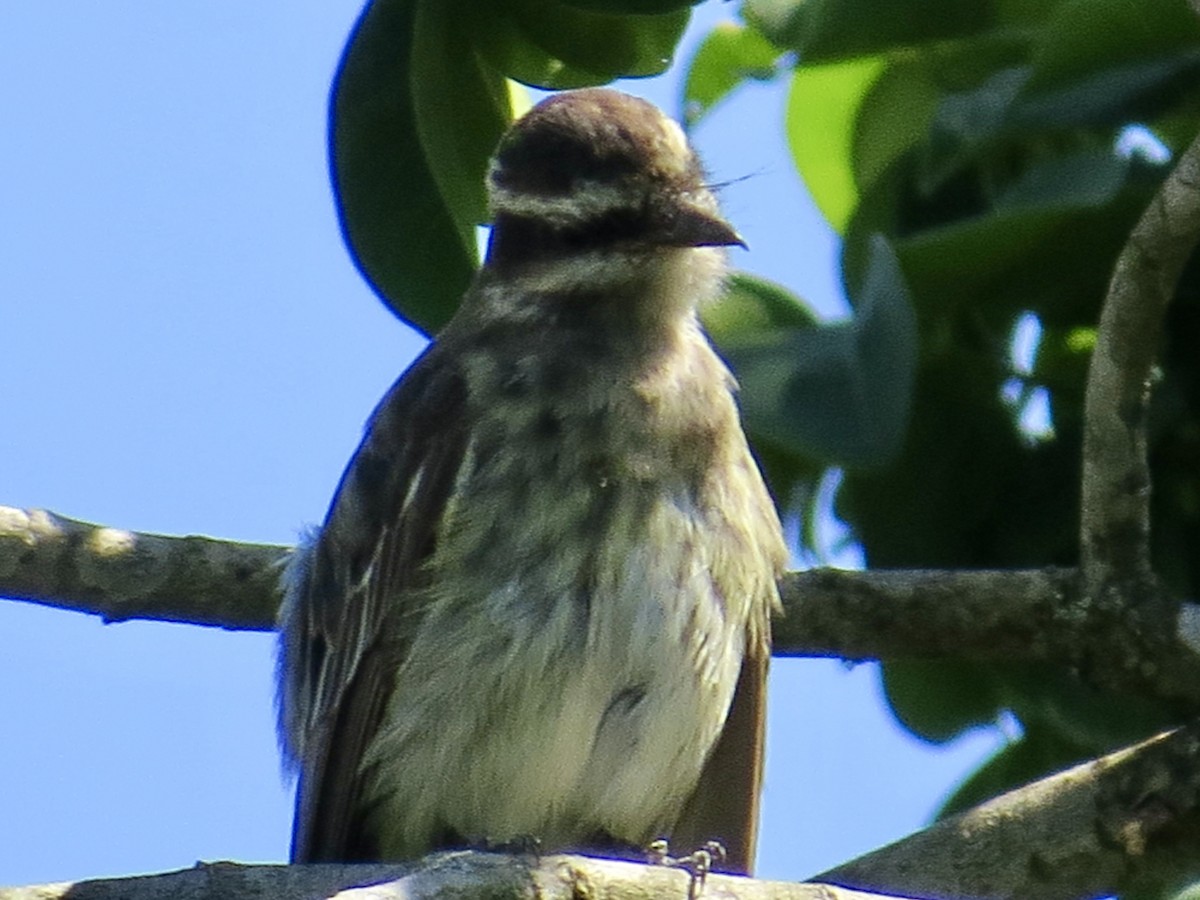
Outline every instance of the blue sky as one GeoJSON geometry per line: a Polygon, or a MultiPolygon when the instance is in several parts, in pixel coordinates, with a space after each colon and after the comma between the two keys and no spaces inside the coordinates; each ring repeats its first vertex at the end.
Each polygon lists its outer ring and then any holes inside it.
{"type": "MultiPolygon", "coordinates": [[[[0,397],[0,505],[38,507],[120,528],[289,543],[303,524],[319,521],[367,414],[422,343],[378,302],[356,273],[339,237],[327,176],[324,127],[327,90],[342,43],[360,8],[358,0],[315,3],[117,0],[104,4],[0,4],[0,335],[5,371],[0,397]]],[[[189,866],[197,860],[280,861],[286,856],[292,806],[279,772],[273,729],[271,636],[138,622],[108,627],[82,615],[0,600],[0,885],[128,874],[189,866]]],[[[879,700],[875,666],[787,660],[774,665],[760,875],[796,880],[905,834],[923,823],[941,796],[998,744],[996,730],[972,735],[949,748],[928,748],[897,730],[879,700]]],[[[841,315],[834,244],[790,168],[781,131],[783,86],[744,89],[698,129],[696,140],[716,181],[731,181],[723,205],[753,249],[735,263],[785,283],[829,316],[841,315]]],[[[677,112],[678,73],[625,86],[677,112]]],[[[711,0],[699,9],[687,46],[735,7],[711,0]]]]}

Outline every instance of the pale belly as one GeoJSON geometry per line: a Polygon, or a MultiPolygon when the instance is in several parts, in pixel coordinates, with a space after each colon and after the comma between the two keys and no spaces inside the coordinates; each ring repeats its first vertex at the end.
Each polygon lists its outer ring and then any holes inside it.
{"type": "Polygon", "coordinates": [[[471,595],[471,578],[444,584],[444,604],[435,595],[400,672],[385,720],[390,724],[374,739],[366,759],[384,857],[404,857],[423,852],[447,833],[473,843],[538,839],[545,849],[587,846],[599,833],[636,846],[669,832],[724,724],[746,644],[745,599],[736,597],[734,610],[711,579],[713,544],[695,513],[683,503],[658,505],[643,521],[627,523],[607,542],[609,558],[556,556],[550,565],[519,563],[502,589],[471,595]],[[581,588],[579,574],[584,570],[593,574],[581,588]]]}

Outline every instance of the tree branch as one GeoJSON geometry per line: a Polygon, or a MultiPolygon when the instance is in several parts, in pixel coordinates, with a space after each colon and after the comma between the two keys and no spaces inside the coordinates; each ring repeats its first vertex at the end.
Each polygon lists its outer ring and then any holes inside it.
{"type": "Polygon", "coordinates": [[[925,658],[950,658],[981,661],[1049,662],[1077,671],[1087,682],[1103,689],[1200,702],[1200,605],[1178,602],[1158,592],[1152,602],[1115,609],[1097,603],[1082,590],[1078,570],[1049,568],[1032,570],[955,571],[923,570],[876,570],[857,572],[821,569],[786,574],[780,584],[786,613],[773,624],[775,656],[824,656],[851,660],[925,658]]]}
{"type": "Polygon", "coordinates": [[[1008,793],[816,877],[820,880],[868,890],[900,891],[930,898],[1031,898],[1057,900],[1124,894],[1132,890],[1166,886],[1200,874],[1200,723],[1195,723],[1008,793]]]}
{"type": "MultiPolygon", "coordinates": [[[[775,656],[837,657],[849,660],[927,658],[1052,662],[1076,669],[1088,680],[1104,688],[1200,702],[1200,606],[1156,595],[1155,602],[1115,610],[1093,602],[1081,589],[1077,569],[981,571],[851,571],[820,569],[786,574],[780,583],[786,614],[775,622],[775,656]]],[[[131,532],[82,522],[43,511],[0,507],[0,595],[95,614],[112,623],[133,618],[180,622],[238,630],[271,630],[275,625],[278,574],[289,547],[131,532]]]]}
{"type": "Polygon", "coordinates": [[[253,866],[228,863],[199,864],[191,869],[155,875],[7,889],[0,888],[0,900],[175,900],[224,900],[229,897],[311,898],[432,900],[486,897],[490,900],[577,900],[594,897],[609,900],[645,900],[650,897],[687,898],[695,896],[728,898],[732,900],[886,900],[876,895],[826,885],[782,883],[711,874],[694,891],[690,875],[678,869],[576,856],[523,857],[470,852],[433,855],[415,867],[403,865],[345,865],[253,866]]]}
{"type": "Polygon", "coordinates": [[[1082,618],[1087,616],[1074,607],[1079,599],[1076,570],[1047,568],[1034,570],[955,571],[928,570],[880,570],[858,571],[823,569],[787,573],[780,582],[786,613],[773,624],[775,655],[833,657],[854,661],[885,658],[928,658],[958,656],[969,659],[1062,659],[1063,643],[1070,644],[1082,618]]]}
{"type": "Polygon", "coordinates": [[[1200,236],[1200,135],[1180,158],[1137,224],[1118,259],[1101,314],[1096,343],[1089,370],[1085,396],[1081,520],[1081,562],[1088,594],[1100,602],[1125,603],[1134,601],[1153,584],[1149,553],[1150,522],[1149,513],[1150,482],[1146,428],[1152,367],[1156,357],[1164,313],[1182,271],[1200,236]]]}
{"type": "Polygon", "coordinates": [[[24,510],[0,506],[0,596],[100,615],[107,623],[139,618],[225,627],[229,629],[272,629],[278,600],[276,585],[280,567],[289,547],[233,542],[196,536],[176,537],[133,532],[74,520],[43,510],[24,510]]]}

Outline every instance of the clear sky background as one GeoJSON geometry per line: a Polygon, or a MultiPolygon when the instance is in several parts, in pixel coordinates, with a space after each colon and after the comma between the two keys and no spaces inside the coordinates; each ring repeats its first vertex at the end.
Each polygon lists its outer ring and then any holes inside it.
{"type": "MultiPolygon", "coordinates": [[[[359,278],[340,239],[326,170],[325,102],[339,52],[360,7],[359,0],[287,3],[276,0],[114,0],[108,3],[0,3],[0,505],[36,507],[120,528],[291,543],[301,525],[320,520],[370,409],[421,347],[421,340],[388,312],[359,278]]],[[[292,800],[279,771],[274,739],[272,636],[146,622],[106,626],[84,615],[0,600],[0,885],[169,870],[203,860],[280,861],[287,857],[292,800]]],[[[768,768],[759,875],[797,880],[900,836],[923,824],[941,797],[1003,740],[995,728],[973,734],[948,748],[931,748],[897,730],[879,699],[877,668],[782,659],[772,671],[768,768]]],[[[734,262],[787,284],[831,318],[845,311],[836,279],[836,246],[790,166],[781,129],[783,84],[742,90],[697,131],[696,140],[716,181],[733,180],[722,202],[752,248],[734,262]]],[[[665,78],[623,85],[677,114],[680,67],[665,78]]],[[[702,34],[736,7],[711,0],[698,9],[681,60],[702,34]]]]}

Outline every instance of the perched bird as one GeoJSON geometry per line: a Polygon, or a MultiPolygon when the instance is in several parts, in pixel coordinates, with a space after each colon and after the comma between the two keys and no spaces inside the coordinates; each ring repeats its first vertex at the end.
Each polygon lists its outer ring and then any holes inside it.
{"type": "Polygon", "coordinates": [[[765,676],[784,545],[777,515],[741,429],[730,376],[700,328],[696,307],[715,296],[725,274],[725,246],[743,243],[722,215],[681,129],[649,103],[612,91],[592,88],[553,96],[530,111],[503,137],[487,175],[493,224],[485,263],[444,332],[385,395],[342,479],[324,524],[296,553],[285,576],[279,663],[280,727],[285,753],[299,774],[292,854],[294,861],[394,860],[444,848],[536,840],[542,848],[635,856],[655,838],[670,837],[675,848],[714,839],[727,845],[730,870],[746,871],[752,862],[762,761],[765,676]]]}

